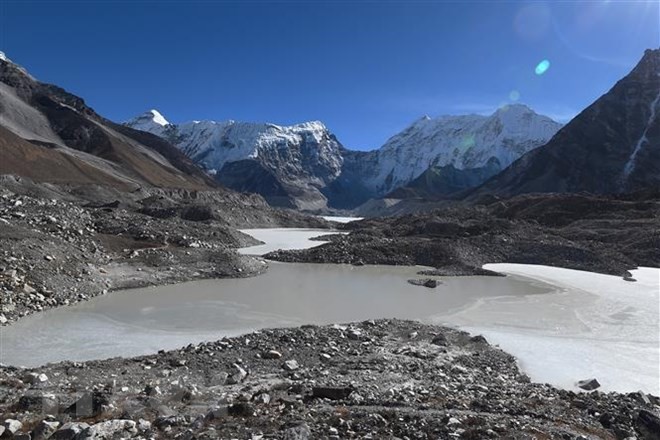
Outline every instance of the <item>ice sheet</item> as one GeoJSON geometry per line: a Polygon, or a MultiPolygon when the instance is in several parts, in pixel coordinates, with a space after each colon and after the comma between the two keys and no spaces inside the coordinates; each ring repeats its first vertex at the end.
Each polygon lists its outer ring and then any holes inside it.
{"type": "Polygon", "coordinates": [[[312,248],[327,243],[327,241],[310,241],[310,238],[317,237],[323,235],[338,233],[337,231],[322,229],[311,229],[303,228],[299,229],[289,228],[267,228],[263,229],[244,229],[240,231],[245,233],[265,243],[264,244],[238,249],[238,253],[249,255],[263,255],[276,250],[305,249],[312,248]]]}
{"type": "Polygon", "coordinates": [[[521,366],[534,381],[545,382],[564,388],[574,388],[577,380],[596,377],[602,385],[601,390],[627,392],[643,390],[660,396],[660,268],[642,268],[632,271],[636,282],[625,281],[620,277],[554,267],[516,264],[487,264],[483,268],[514,275],[522,276],[551,284],[557,287],[556,293],[518,297],[487,298],[467,309],[448,317],[438,317],[439,320],[457,325],[470,332],[483,334],[490,341],[518,358],[521,366]]]}

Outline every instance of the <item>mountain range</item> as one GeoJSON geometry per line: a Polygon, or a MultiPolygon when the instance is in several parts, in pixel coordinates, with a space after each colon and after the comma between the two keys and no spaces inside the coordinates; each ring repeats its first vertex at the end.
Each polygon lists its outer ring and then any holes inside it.
{"type": "Polygon", "coordinates": [[[196,121],[180,124],[172,124],[156,110],[151,110],[126,123],[130,127],[158,135],[172,143],[225,186],[241,191],[256,192],[264,196],[271,204],[302,209],[353,208],[371,198],[383,196],[411,182],[431,169],[436,173],[452,170],[452,182],[437,189],[440,193],[449,194],[476,186],[505,168],[522,155],[544,144],[561,128],[560,124],[520,104],[503,106],[490,116],[479,115],[424,117],[390,139],[379,149],[365,152],[346,149],[322,122],[314,121],[285,127],[266,123],[196,121]]]}
{"type": "Polygon", "coordinates": [[[660,103],[660,49],[648,50],[634,69],[565,126],[520,104],[506,105],[488,116],[475,115],[423,117],[389,139],[382,147],[371,151],[348,150],[322,122],[314,121],[285,127],[269,123],[198,121],[174,124],[154,109],[120,125],[96,113],[84,100],[54,85],[40,82],[0,52],[0,174],[14,174],[42,182],[108,185],[128,192],[147,187],[220,190],[221,185],[243,192],[259,193],[274,206],[313,210],[356,207],[371,199],[388,198],[440,199],[449,197],[476,200],[487,195],[502,197],[538,192],[585,192],[605,195],[660,188],[660,121],[657,116],[660,103]]]}

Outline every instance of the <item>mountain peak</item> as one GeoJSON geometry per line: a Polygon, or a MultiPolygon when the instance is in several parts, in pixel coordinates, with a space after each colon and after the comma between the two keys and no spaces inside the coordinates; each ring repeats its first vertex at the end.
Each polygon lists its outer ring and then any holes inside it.
{"type": "Polygon", "coordinates": [[[309,121],[293,125],[292,128],[296,128],[301,130],[316,131],[326,131],[327,129],[324,123],[318,120],[312,120],[314,121],[309,121]]]}
{"type": "Polygon", "coordinates": [[[169,126],[170,124],[160,112],[155,109],[151,109],[132,119],[126,122],[125,125],[138,130],[160,134],[164,132],[165,128],[169,126]]]}
{"type": "Polygon", "coordinates": [[[165,118],[159,111],[155,109],[152,109],[147,112],[146,111],[146,115],[150,115],[153,122],[159,125],[164,126],[171,124],[165,119],[165,118]]]}
{"type": "Polygon", "coordinates": [[[654,78],[660,75],[660,49],[647,49],[639,62],[631,72],[629,76],[635,77],[639,79],[640,77],[645,78],[654,78]]]}
{"type": "Polygon", "coordinates": [[[132,119],[131,122],[135,122],[155,124],[159,126],[165,126],[170,124],[165,118],[157,109],[152,109],[147,111],[132,119]]]}
{"type": "Polygon", "coordinates": [[[494,113],[494,115],[513,114],[518,115],[530,113],[535,113],[533,109],[524,104],[518,103],[511,104],[506,104],[498,108],[494,113]]]}
{"type": "Polygon", "coordinates": [[[9,59],[3,51],[0,51],[0,60],[5,61],[10,61],[9,59]]]}

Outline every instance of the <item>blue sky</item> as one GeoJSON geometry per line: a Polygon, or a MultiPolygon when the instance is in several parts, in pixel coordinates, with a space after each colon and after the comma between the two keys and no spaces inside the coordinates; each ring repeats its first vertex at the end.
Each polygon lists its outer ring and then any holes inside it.
{"type": "Polygon", "coordinates": [[[158,108],[172,123],[196,119],[263,121],[285,124],[321,119],[347,148],[373,149],[422,115],[488,113],[504,103],[518,101],[562,121],[570,118],[606,91],[635,65],[646,48],[660,47],[660,14],[658,2],[576,1],[407,1],[393,2],[361,1],[67,1],[0,0],[0,49],[42,81],[54,83],[82,97],[101,114],[119,122],[151,108],[158,108]],[[535,73],[536,66],[545,59],[551,64],[542,76],[535,73]]]}

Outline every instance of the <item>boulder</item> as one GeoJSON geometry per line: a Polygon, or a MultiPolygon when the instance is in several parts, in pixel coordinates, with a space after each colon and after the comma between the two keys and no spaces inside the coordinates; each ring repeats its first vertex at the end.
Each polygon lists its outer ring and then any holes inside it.
{"type": "Polygon", "coordinates": [[[254,414],[254,409],[252,405],[246,402],[241,402],[234,404],[230,405],[228,409],[228,414],[232,416],[250,417],[254,414]]]}
{"type": "Polygon", "coordinates": [[[48,440],[73,440],[90,426],[86,423],[82,422],[68,422],[59,428],[48,440]]]}
{"type": "Polygon", "coordinates": [[[83,416],[88,417],[92,417],[100,414],[106,406],[110,404],[108,393],[97,391],[92,391],[84,394],[75,402],[63,411],[68,414],[74,414],[79,417],[83,416]]]}
{"type": "Polygon", "coordinates": [[[430,278],[425,278],[427,279],[412,279],[408,280],[408,283],[413,284],[411,285],[421,286],[429,288],[435,288],[439,286],[439,285],[443,283],[441,281],[430,278]]]}
{"type": "Polygon", "coordinates": [[[641,409],[635,421],[637,429],[641,433],[644,440],[660,440],[660,418],[658,414],[648,410],[641,409]]]}
{"type": "Polygon", "coordinates": [[[122,438],[129,438],[137,434],[136,422],[129,420],[111,420],[95,424],[86,429],[75,440],[116,440],[122,438]]]}
{"type": "Polygon", "coordinates": [[[300,367],[297,361],[292,359],[288,360],[283,363],[282,368],[287,371],[292,371],[296,370],[300,367]]]}
{"type": "Polygon", "coordinates": [[[16,409],[22,411],[41,412],[43,413],[54,414],[58,412],[58,402],[55,395],[38,392],[39,391],[30,390],[20,397],[16,405],[16,409]]]}
{"type": "Polygon", "coordinates": [[[476,335],[472,337],[471,336],[470,340],[472,343],[483,344],[488,344],[488,342],[486,338],[482,335],[476,335]]]}
{"type": "Polygon", "coordinates": [[[56,421],[50,421],[42,420],[32,432],[31,437],[32,440],[46,440],[50,438],[57,430],[60,425],[60,423],[56,421]]]}
{"type": "Polygon", "coordinates": [[[302,424],[288,428],[284,432],[284,440],[309,440],[311,437],[311,431],[309,427],[306,423],[302,423],[302,424]]]}
{"type": "Polygon", "coordinates": [[[265,359],[280,359],[282,356],[283,355],[279,352],[275,350],[269,350],[269,351],[262,354],[262,358],[265,359]]]}
{"type": "Polygon", "coordinates": [[[587,379],[578,381],[577,384],[578,387],[584,390],[591,391],[596,389],[600,387],[601,385],[596,378],[591,378],[591,379],[587,379]]]}
{"type": "Polygon", "coordinates": [[[241,382],[246,378],[248,374],[242,367],[237,364],[233,364],[233,370],[230,376],[228,377],[226,382],[229,384],[237,384],[241,382]]]}
{"type": "Polygon", "coordinates": [[[341,400],[347,398],[352,393],[353,389],[349,387],[312,387],[312,397],[317,398],[326,398],[332,400],[341,400]]]}
{"type": "Polygon", "coordinates": [[[229,377],[228,373],[222,371],[214,374],[209,377],[208,381],[208,385],[211,386],[218,386],[225,385],[227,382],[229,377]]]}
{"type": "Polygon", "coordinates": [[[23,425],[20,421],[13,419],[6,419],[4,422],[3,426],[6,432],[10,433],[11,435],[15,434],[21,429],[23,425]]]}

